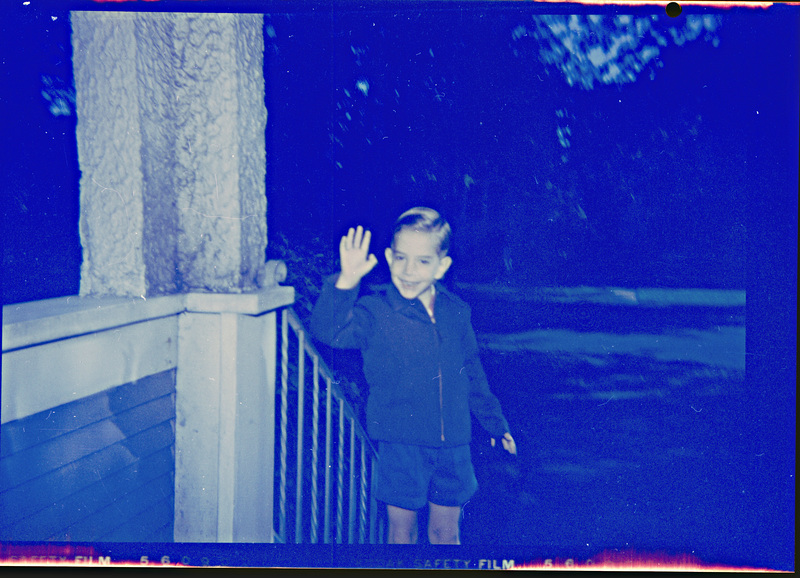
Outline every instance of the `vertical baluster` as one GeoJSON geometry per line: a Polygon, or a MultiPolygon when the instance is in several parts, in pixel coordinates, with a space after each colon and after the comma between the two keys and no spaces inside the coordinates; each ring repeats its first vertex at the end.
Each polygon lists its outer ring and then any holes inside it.
{"type": "Polygon", "coordinates": [[[312,429],[312,501],[311,524],[311,543],[317,543],[318,539],[318,438],[319,406],[319,357],[316,355],[312,355],[313,365],[313,406],[312,429]]]}
{"type": "Polygon", "coordinates": [[[369,532],[370,536],[369,541],[370,544],[380,543],[379,536],[376,536],[376,531],[380,534],[380,529],[376,527],[378,522],[377,509],[377,502],[375,498],[376,468],[377,458],[372,454],[370,461],[370,482],[369,501],[370,505],[369,524],[369,532]]]}
{"type": "Polygon", "coordinates": [[[337,474],[338,480],[337,499],[337,543],[341,544],[343,540],[343,502],[344,498],[343,494],[344,480],[344,403],[341,398],[339,401],[339,428],[338,451],[338,465],[337,474]]]}
{"type": "Polygon", "coordinates": [[[324,501],[324,530],[323,543],[330,543],[330,523],[331,513],[330,509],[331,491],[331,452],[332,441],[331,437],[332,433],[332,381],[330,377],[326,377],[326,406],[325,447],[325,478],[324,501]]]}
{"type": "Polygon", "coordinates": [[[288,309],[283,309],[281,313],[281,400],[280,409],[281,413],[280,422],[280,463],[279,514],[279,534],[282,541],[286,542],[286,491],[287,457],[287,428],[288,414],[287,410],[288,394],[288,309]]]}
{"type": "Polygon", "coordinates": [[[367,496],[366,475],[367,466],[366,465],[366,439],[361,436],[361,445],[360,452],[361,464],[360,487],[359,514],[359,543],[362,544],[365,542],[366,534],[367,496]]]}
{"type": "Polygon", "coordinates": [[[354,544],[355,519],[355,497],[356,499],[355,490],[356,477],[355,470],[355,427],[354,420],[350,418],[350,434],[349,477],[349,484],[348,537],[348,544],[354,544]]]}
{"type": "Polygon", "coordinates": [[[296,504],[295,517],[295,543],[303,543],[302,522],[303,459],[304,417],[304,407],[305,365],[305,355],[304,348],[305,336],[303,330],[298,328],[297,332],[298,338],[298,391],[297,446],[296,504]]]}
{"type": "Polygon", "coordinates": [[[386,526],[385,519],[382,511],[378,517],[378,532],[377,543],[384,544],[386,539],[386,526]]]}

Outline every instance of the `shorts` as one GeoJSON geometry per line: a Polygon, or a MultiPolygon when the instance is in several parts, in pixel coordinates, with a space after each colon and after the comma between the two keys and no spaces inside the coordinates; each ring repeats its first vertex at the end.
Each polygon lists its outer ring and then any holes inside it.
{"type": "Polygon", "coordinates": [[[410,510],[418,510],[430,502],[438,505],[452,507],[464,505],[479,488],[471,460],[470,445],[437,448],[386,442],[379,442],[375,495],[376,499],[387,504],[410,510]]]}

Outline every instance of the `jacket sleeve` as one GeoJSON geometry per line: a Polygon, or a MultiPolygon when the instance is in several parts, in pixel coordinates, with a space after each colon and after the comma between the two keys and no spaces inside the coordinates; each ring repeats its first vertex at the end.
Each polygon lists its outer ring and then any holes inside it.
{"type": "Polygon", "coordinates": [[[325,280],[319,297],[313,309],[309,324],[310,332],[323,343],[336,348],[351,349],[363,349],[368,339],[369,331],[372,326],[370,313],[364,308],[358,305],[357,300],[360,286],[347,290],[339,289],[334,286],[339,275],[333,275],[325,280]]]}
{"type": "Polygon", "coordinates": [[[499,401],[491,391],[479,355],[477,341],[469,317],[467,327],[463,340],[465,356],[465,370],[470,380],[470,391],[469,404],[471,413],[476,417],[481,426],[495,438],[501,438],[506,432],[510,432],[509,426],[503,414],[499,401]]]}

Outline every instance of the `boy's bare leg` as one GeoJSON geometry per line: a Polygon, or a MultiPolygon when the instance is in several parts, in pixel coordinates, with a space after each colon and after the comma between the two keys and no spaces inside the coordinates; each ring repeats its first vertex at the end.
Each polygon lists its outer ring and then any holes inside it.
{"type": "Polygon", "coordinates": [[[460,544],[460,538],[459,525],[461,514],[461,506],[452,507],[442,506],[429,502],[428,538],[431,544],[460,544]]]}
{"type": "Polygon", "coordinates": [[[388,532],[388,544],[416,544],[418,536],[417,516],[417,512],[390,505],[387,505],[387,509],[389,525],[388,532]]]}

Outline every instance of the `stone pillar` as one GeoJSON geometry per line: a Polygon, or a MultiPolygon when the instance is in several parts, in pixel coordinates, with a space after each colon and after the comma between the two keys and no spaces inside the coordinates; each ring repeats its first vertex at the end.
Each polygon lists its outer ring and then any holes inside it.
{"type": "Polygon", "coordinates": [[[166,13],[72,12],[73,56],[77,103],[77,135],[81,180],[80,230],[83,253],[80,295],[101,294],[147,296],[180,292],[211,292],[236,293],[254,290],[264,261],[266,244],[265,143],[266,112],[264,101],[262,15],[166,13]]]}
{"type": "Polygon", "coordinates": [[[72,12],[73,56],[77,103],[77,135],[81,180],[80,232],[83,249],[80,295],[150,296],[184,292],[186,308],[179,313],[176,385],[174,538],[179,542],[272,542],[272,504],[275,378],[276,368],[276,309],[293,303],[294,289],[276,285],[285,278],[285,269],[273,263],[266,265],[266,170],[262,15],[166,13],[72,12]]]}

